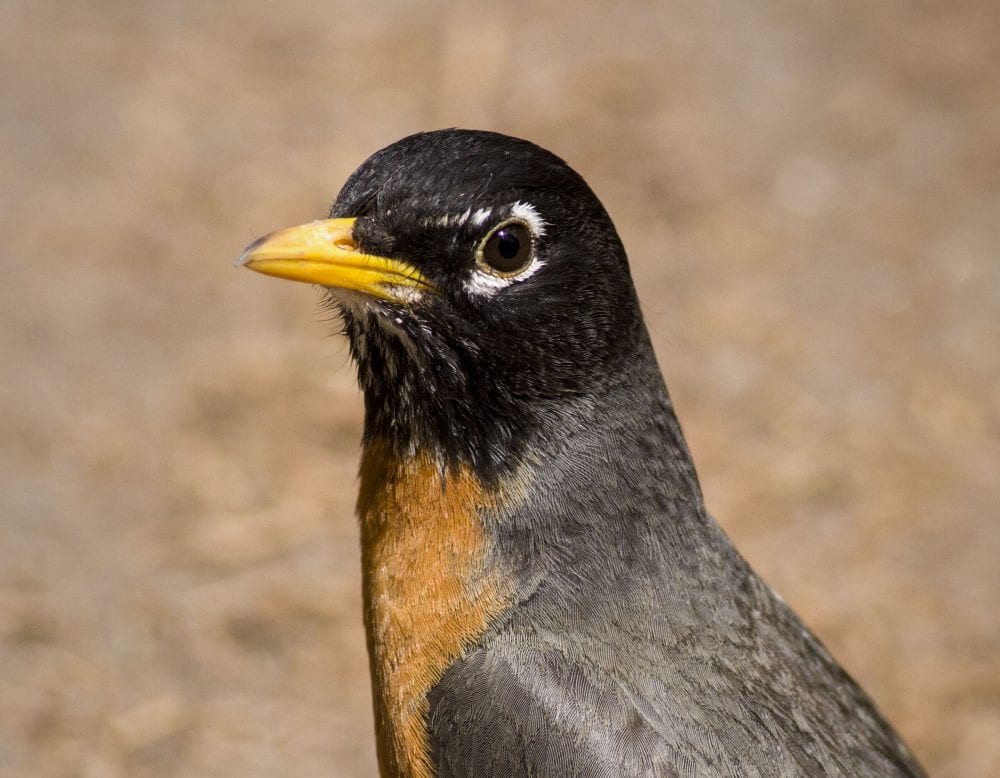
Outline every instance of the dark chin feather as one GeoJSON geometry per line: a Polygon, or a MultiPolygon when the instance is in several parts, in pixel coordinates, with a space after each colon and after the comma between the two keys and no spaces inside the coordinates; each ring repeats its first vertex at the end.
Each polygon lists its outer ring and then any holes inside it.
{"type": "Polygon", "coordinates": [[[519,448],[510,437],[519,426],[519,415],[496,397],[497,384],[473,343],[456,336],[434,316],[442,312],[426,309],[415,311],[350,293],[331,292],[323,301],[323,307],[339,320],[340,330],[347,338],[365,401],[365,442],[377,440],[394,448],[399,456],[428,451],[445,466],[472,465],[487,481],[516,464],[510,455],[519,448]]]}

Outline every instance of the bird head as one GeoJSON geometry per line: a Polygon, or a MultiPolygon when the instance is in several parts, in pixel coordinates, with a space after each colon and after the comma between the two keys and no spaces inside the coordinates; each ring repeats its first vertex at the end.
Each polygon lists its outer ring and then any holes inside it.
{"type": "Polygon", "coordinates": [[[366,401],[365,440],[380,440],[403,454],[431,450],[443,463],[472,465],[484,476],[499,476],[514,469],[534,440],[576,405],[598,402],[645,338],[624,250],[607,212],[581,177],[559,158],[527,141],[483,131],[447,130],[412,135],[374,154],[349,177],[326,219],[269,234],[248,246],[238,262],[258,272],[324,286],[342,318],[366,401]]]}

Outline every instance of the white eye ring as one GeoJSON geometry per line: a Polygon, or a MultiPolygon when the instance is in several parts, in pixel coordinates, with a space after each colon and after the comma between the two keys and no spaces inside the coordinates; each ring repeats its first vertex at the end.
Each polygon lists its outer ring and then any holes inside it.
{"type": "Polygon", "coordinates": [[[475,253],[477,266],[486,272],[505,278],[513,278],[520,275],[531,266],[535,254],[536,238],[530,226],[521,219],[508,219],[493,227],[480,242],[475,253]]]}

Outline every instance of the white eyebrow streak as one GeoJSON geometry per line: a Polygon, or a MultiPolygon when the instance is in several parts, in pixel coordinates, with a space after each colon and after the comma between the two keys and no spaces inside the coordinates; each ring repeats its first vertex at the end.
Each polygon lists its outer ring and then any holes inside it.
{"type": "Polygon", "coordinates": [[[480,208],[473,213],[471,217],[471,223],[475,226],[482,226],[488,219],[492,213],[493,209],[491,208],[480,208]]]}
{"type": "Polygon", "coordinates": [[[421,225],[427,227],[438,227],[447,228],[464,226],[469,221],[473,211],[469,208],[462,212],[451,214],[445,214],[435,217],[424,218],[420,220],[421,225]]]}
{"type": "Polygon", "coordinates": [[[449,214],[442,217],[438,220],[439,225],[443,227],[461,227],[469,220],[471,213],[471,208],[457,214],[449,214]]]}
{"type": "MultiPolygon", "coordinates": [[[[425,226],[433,226],[445,228],[459,228],[469,224],[479,227],[487,223],[497,209],[489,207],[483,207],[474,211],[470,208],[458,213],[444,214],[439,216],[422,219],[421,223],[425,226]]],[[[517,201],[511,205],[508,211],[509,217],[525,222],[538,237],[545,235],[546,223],[535,206],[523,201],[517,201]]]]}
{"type": "MultiPolygon", "coordinates": [[[[454,228],[461,228],[469,224],[476,227],[480,227],[487,223],[497,210],[488,206],[474,210],[470,208],[458,213],[445,214],[435,217],[427,217],[420,220],[421,225],[425,227],[454,228]]],[[[521,201],[517,201],[511,205],[508,211],[509,218],[520,220],[527,224],[537,238],[545,235],[546,223],[538,211],[532,204],[521,201]]]]}

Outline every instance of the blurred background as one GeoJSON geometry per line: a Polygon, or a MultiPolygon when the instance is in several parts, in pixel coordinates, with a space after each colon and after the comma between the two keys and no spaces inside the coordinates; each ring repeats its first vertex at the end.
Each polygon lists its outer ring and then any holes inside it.
{"type": "Polygon", "coordinates": [[[657,350],[700,469],[709,505],[745,555],[805,618],[875,698],[935,776],[1000,776],[1000,5],[989,2],[526,2],[467,4],[385,2],[2,2],[0,6],[0,252],[0,776],[371,776],[375,771],[368,674],[361,621],[354,503],[361,407],[346,349],[311,289],[232,268],[245,243],[272,229],[321,217],[346,177],[370,153],[413,131],[449,126],[491,128],[532,139],[570,161],[602,197],[622,233],[657,350]]]}

